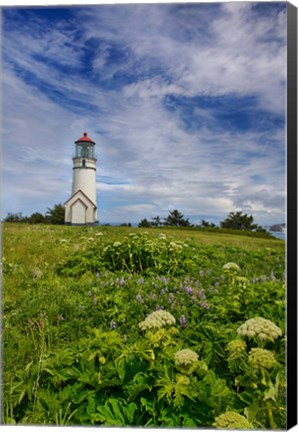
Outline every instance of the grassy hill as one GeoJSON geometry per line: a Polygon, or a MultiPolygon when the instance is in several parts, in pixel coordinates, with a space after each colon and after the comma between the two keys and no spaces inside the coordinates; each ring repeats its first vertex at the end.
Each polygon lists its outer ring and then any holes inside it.
{"type": "Polygon", "coordinates": [[[6,223],[3,227],[3,294],[3,423],[54,425],[182,427],[220,427],[225,422],[239,421],[233,428],[279,429],[285,427],[285,243],[280,240],[175,228],[81,227],[18,224],[6,223]]]}

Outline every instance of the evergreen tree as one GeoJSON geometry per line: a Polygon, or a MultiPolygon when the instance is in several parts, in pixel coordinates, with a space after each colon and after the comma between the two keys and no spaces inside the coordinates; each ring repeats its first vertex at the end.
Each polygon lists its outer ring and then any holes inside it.
{"type": "Polygon", "coordinates": [[[64,208],[62,204],[56,204],[52,209],[48,208],[48,210],[46,214],[46,222],[50,223],[51,224],[64,224],[64,218],[65,212],[64,208]]]}
{"type": "Polygon", "coordinates": [[[231,212],[225,220],[220,222],[221,229],[222,228],[226,228],[240,230],[245,230],[250,231],[259,230],[257,231],[263,230],[263,228],[253,223],[254,220],[252,214],[250,217],[246,214],[242,214],[242,213],[243,212],[239,211],[235,213],[231,212]]]}
{"type": "Polygon", "coordinates": [[[138,227],[148,228],[152,226],[150,222],[145,218],[143,219],[139,222],[138,227]]]}
{"type": "Polygon", "coordinates": [[[169,226],[191,226],[191,225],[188,219],[185,219],[183,214],[178,211],[179,210],[175,209],[171,211],[170,211],[168,216],[166,217],[168,218],[164,218],[164,225],[169,226]]]}

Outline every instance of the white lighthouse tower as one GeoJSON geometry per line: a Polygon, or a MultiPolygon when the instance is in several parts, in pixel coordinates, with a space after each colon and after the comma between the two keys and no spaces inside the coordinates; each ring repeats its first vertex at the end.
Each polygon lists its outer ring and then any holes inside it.
{"type": "Polygon", "coordinates": [[[73,171],[72,194],[71,196],[64,205],[65,209],[65,223],[73,225],[94,225],[97,221],[96,188],[96,161],[97,161],[94,150],[95,148],[95,143],[85,132],[82,137],[75,141],[75,154],[73,158],[73,171]]]}

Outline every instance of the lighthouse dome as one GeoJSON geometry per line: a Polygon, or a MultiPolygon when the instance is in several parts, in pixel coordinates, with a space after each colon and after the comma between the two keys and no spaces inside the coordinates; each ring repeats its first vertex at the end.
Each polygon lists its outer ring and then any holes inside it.
{"type": "Polygon", "coordinates": [[[83,137],[79,138],[76,142],[75,140],[75,143],[79,143],[84,142],[95,144],[95,142],[89,137],[88,136],[87,132],[84,132],[83,137]]]}

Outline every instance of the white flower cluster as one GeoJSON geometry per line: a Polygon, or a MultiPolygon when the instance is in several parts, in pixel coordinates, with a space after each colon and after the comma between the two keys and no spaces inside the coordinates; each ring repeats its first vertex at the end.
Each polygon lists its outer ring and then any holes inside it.
{"type": "Polygon", "coordinates": [[[230,262],[226,263],[223,267],[222,266],[223,270],[227,270],[238,271],[236,272],[240,271],[240,267],[235,263],[233,262],[230,262]]]}
{"type": "Polygon", "coordinates": [[[257,317],[248,320],[237,329],[237,332],[240,337],[256,337],[261,341],[265,341],[269,340],[272,341],[282,335],[282,330],[271,321],[261,317],[257,317]]]}
{"type": "Polygon", "coordinates": [[[214,426],[219,429],[251,429],[252,425],[250,424],[246,418],[238,413],[231,411],[229,411],[225,413],[220,415],[221,416],[216,417],[215,421],[214,426]]]}
{"type": "Polygon", "coordinates": [[[159,310],[152,313],[143,321],[139,323],[139,327],[143,330],[155,328],[160,328],[166,325],[174,325],[176,321],[175,319],[170,313],[163,310],[159,310]]]}
{"type": "Polygon", "coordinates": [[[189,365],[193,363],[199,359],[199,358],[198,354],[190,349],[183,349],[175,353],[175,362],[176,366],[184,366],[189,365]]]}

